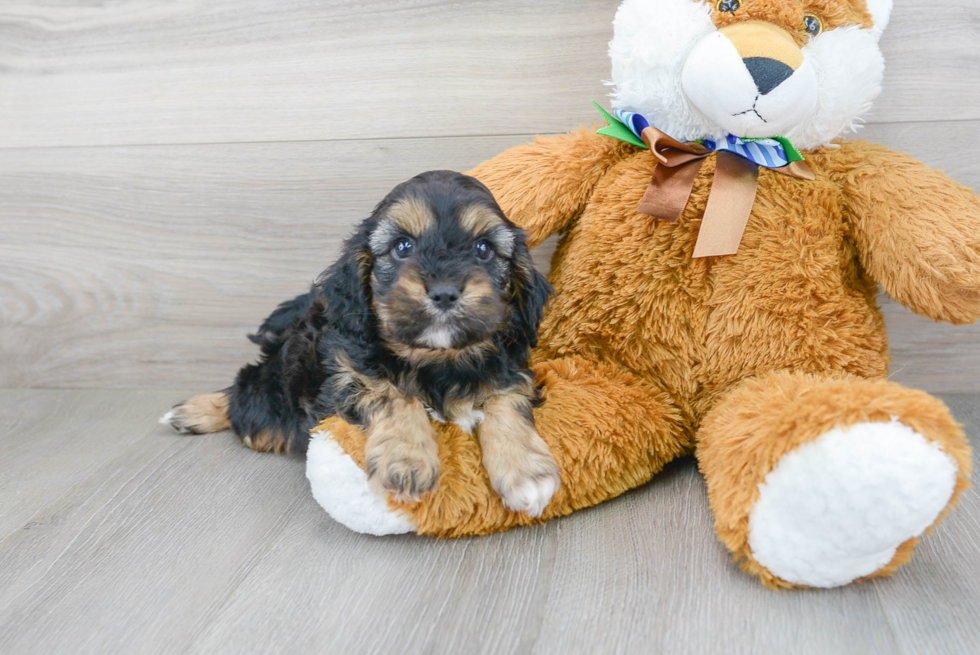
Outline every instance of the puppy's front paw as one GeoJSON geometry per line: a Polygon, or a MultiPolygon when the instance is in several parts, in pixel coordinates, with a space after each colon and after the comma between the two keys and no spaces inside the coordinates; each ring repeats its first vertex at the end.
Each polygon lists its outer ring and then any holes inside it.
{"type": "Polygon", "coordinates": [[[400,437],[394,437],[366,447],[365,459],[369,482],[376,492],[390,493],[396,502],[418,501],[421,494],[430,491],[436,487],[440,471],[437,445],[435,439],[415,440],[400,437]]]}
{"type": "Polygon", "coordinates": [[[492,486],[508,509],[519,512],[525,512],[532,518],[540,517],[560,485],[560,477],[557,463],[549,452],[544,453],[533,450],[527,450],[521,453],[512,452],[510,457],[492,464],[486,463],[492,486]]]}

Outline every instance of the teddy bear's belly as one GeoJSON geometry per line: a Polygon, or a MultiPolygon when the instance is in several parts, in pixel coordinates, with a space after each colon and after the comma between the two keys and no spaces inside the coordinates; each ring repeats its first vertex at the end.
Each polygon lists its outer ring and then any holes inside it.
{"type": "Polygon", "coordinates": [[[599,185],[588,207],[559,247],[551,277],[556,293],[544,320],[537,360],[573,354],[618,364],[664,388],[697,415],[710,408],[717,393],[745,377],[785,368],[817,372],[844,371],[867,377],[883,376],[887,370],[887,344],[882,320],[874,304],[875,286],[857,272],[841,216],[829,208],[840,191],[826,181],[800,182],[765,171],[760,177],[759,194],[737,256],[691,259],[714,164],[707,161],[683,216],[675,225],[634,212],[650,177],[650,166],[632,164],[635,157],[614,168],[599,185]]]}

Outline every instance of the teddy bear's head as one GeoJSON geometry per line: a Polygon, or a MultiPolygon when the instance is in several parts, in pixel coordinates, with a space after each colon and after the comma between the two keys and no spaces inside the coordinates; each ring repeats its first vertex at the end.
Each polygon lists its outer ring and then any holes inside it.
{"type": "Polygon", "coordinates": [[[612,62],[613,107],[642,114],[651,124],[678,140],[721,139],[729,135],[741,137],[786,137],[801,149],[819,148],[852,129],[879,93],[885,65],[878,44],[892,9],[892,0],[625,0],[617,12],[609,49],[612,62]]]}

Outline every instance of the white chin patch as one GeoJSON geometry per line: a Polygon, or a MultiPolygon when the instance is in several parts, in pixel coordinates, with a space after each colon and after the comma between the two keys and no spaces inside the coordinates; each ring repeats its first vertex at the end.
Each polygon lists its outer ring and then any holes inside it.
{"type": "Polygon", "coordinates": [[[453,329],[445,326],[435,326],[427,329],[416,339],[419,343],[430,348],[437,349],[448,349],[454,346],[455,333],[453,329]]]}
{"type": "MultiPolygon", "coordinates": [[[[684,92],[694,107],[704,115],[725,134],[756,138],[782,135],[800,122],[813,111],[817,101],[817,79],[812,66],[806,61],[788,78],[765,95],[760,93],[753,78],[732,42],[721,33],[715,32],[701,39],[688,56],[682,72],[682,84],[684,92]]],[[[720,133],[712,136],[720,137],[725,135],[720,133]]]]}
{"type": "Polygon", "coordinates": [[[950,501],[957,478],[957,466],[952,458],[911,428],[895,420],[889,423],[862,423],[843,429],[835,429],[783,456],[759,487],[760,496],[751,511],[749,544],[754,558],[776,576],[791,583],[824,588],[840,586],[877,571],[891,561],[899,545],[924,533],[950,501]]]}
{"type": "Polygon", "coordinates": [[[312,433],[307,452],[306,473],[314,498],[335,521],[356,532],[379,536],[415,532],[415,527],[407,517],[390,509],[385,499],[379,496],[370,488],[366,473],[343,450],[326,430],[312,433]]]}

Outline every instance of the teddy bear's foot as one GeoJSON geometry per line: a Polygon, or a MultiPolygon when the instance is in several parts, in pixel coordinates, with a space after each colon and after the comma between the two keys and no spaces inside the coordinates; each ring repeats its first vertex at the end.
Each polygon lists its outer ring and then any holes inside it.
{"type": "Polygon", "coordinates": [[[924,392],[909,390],[891,382],[845,376],[779,372],[744,381],[706,415],[699,434],[698,459],[707,482],[718,535],[747,571],[757,574],[770,587],[836,587],[864,578],[887,575],[908,560],[919,537],[935,525],[968,485],[971,463],[970,451],[963,434],[942,403],[924,392]]]}
{"type": "Polygon", "coordinates": [[[416,528],[407,516],[389,507],[384,496],[377,494],[369,483],[367,473],[341,447],[328,430],[319,430],[312,433],[307,452],[307,474],[314,497],[333,519],[354,531],[378,536],[414,532],[416,528]]]}
{"type": "Polygon", "coordinates": [[[958,470],[954,459],[909,427],[895,420],[887,423],[867,422],[832,430],[784,455],[759,487],[759,496],[750,513],[748,543],[755,560],[777,577],[791,583],[816,587],[837,587],[874,573],[891,563],[900,545],[920,535],[934,523],[953,495],[958,470]]]}

